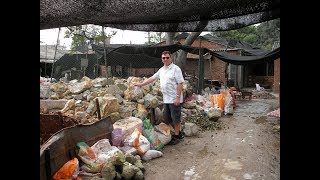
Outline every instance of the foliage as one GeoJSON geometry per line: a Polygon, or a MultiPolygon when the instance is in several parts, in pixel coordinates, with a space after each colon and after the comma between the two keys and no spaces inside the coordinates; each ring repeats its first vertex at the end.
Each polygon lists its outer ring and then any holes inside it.
{"type": "Polygon", "coordinates": [[[275,19],[275,20],[264,22],[257,26],[257,30],[259,37],[259,44],[262,48],[271,49],[273,45],[274,42],[279,41],[280,41],[280,19],[275,19]]]}
{"type": "Polygon", "coordinates": [[[103,42],[108,38],[110,38],[114,36],[117,32],[118,31],[111,30],[111,31],[107,33],[105,32],[103,36],[102,28],[101,26],[93,25],[82,25],[78,26],[67,27],[68,29],[65,33],[65,38],[72,38],[71,50],[74,52],[77,47],[86,46],[86,47],[90,44],[97,44],[101,42],[103,42]]]}
{"type": "Polygon", "coordinates": [[[228,39],[234,39],[246,42],[260,48],[267,49],[271,50],[274,42],[279,41],[280,41],[280,19],[276,19],[270,21],[264,22],[257,25],[246,26],[246,27],[238,29],[227,31],[225,31],[213,32],[213,36],[214,35],[228,39]]]}
{"type": "Polygon", "coordinates": [[[165,33],[163,32],[148,32],[148,42],[144,43],[148,45],[153,45],[161,42],[165,40],[165,33]]]}

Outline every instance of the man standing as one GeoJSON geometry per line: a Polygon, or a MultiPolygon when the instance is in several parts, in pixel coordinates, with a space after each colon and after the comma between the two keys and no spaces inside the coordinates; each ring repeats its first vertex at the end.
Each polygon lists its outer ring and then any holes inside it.
{"type": "Polygon", "coordinates": [[[180,131],[181,127],[181,104],[183,101],[182,88],[182,84],[184,80],[181,69],[176,65],[172,63],[171,52],[167,51],[162,51],[162,61],[164,66],[159,69],[155,74],[141,83],[137,82],[133,85],[141,87],[148,84],[153,82],[158,79],[160,79],[160,88],[163,96],[164,119],[167,124],[171,124],[173,126],[175,133],[172,137],[172,140],[168,143],[173,145],[179,143],[183,139],[183,135],[180,131]]]}

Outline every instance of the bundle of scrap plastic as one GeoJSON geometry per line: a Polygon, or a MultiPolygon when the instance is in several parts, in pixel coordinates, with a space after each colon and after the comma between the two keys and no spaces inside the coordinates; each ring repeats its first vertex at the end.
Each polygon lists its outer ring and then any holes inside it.
{"type": "Polygon", "coordinates": [[[268,116],[279,117],[280,117],[280,108],[279,108],[276,110],[272,111],[267,114],[268,116]]]}

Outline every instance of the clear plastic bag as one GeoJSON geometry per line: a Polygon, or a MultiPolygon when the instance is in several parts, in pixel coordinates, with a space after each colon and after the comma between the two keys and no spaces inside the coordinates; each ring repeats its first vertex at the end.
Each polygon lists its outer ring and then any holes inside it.
{"type": "Polygon", "coordinates": [[[124,135],[121,128],[115,128],[112,132],[112,139],[111,141],[113,146],[115,146],[122,147],[124,144],[123,139],[124,141],[124,135]]]}

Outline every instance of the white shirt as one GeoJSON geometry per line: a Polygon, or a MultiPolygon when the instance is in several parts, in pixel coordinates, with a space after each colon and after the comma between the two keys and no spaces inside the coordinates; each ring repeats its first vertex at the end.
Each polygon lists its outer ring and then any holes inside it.
{"type": "MultiPolygon", "coordinates": [[[[163,95],[163,103],[174,103],[175,100],[177,96],[177,87],[178,83],[182,83],[185,81],[184,80],[181,69],[176,65],[172,63],[168,66],[164,66],[159,69],[152,77],[156,79],[160,79],[160,88],[163,95]]],[[[181,91],[180,98],[180,103],[184,102],[183,101],[183,95],[181,91]]]]}

